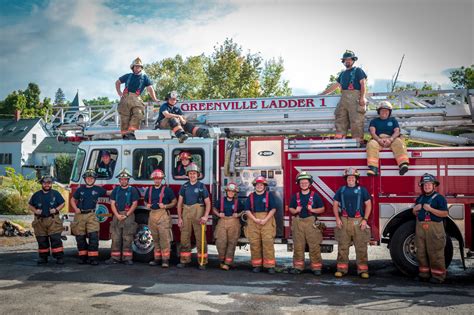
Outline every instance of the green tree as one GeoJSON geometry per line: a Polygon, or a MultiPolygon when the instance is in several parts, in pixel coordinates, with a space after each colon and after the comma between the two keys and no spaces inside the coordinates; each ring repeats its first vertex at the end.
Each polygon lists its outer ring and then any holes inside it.
{"type": "Polygon", "coordinates": [[[273,59],[266,61],[261,77],[262,87],[262,96],[266,97],[277,96],[284,96],[291,95],[292,91],[289,87],[289,81],[285,80],[282,80],[282,75],[284,71],[283,61],[281,57],[277,60],[273,59]]]}
{"type": "Polygon", "coordinates": [[[471,67],[463,67],[456,69],[452,71],[449,78],[453,84],[454,88],[470,89],[474,89],[474,65],[469,66],[471,67]]]}
{"type": "Polygon", "coordinates": [[[64,91],[60,88],[59,87],[55,94],[54,106],[65,107],[67,106],[67,104],[64,92],[62,92],[64,91]]]}
{"type": "Polygon", "coordinates": [[[99,97],[89,100],[83,99],[83,103],[87,106],[94,106],[107,105],[111,105],[118,102],[117,100],[111,100],[107,97],[99,97]]]}
{"type": "Polygon", "coordinates": [[[3,102],[3,105],[1,110],[2,114],[9,115],[13,115],[16,109],[22,111],[22,116],[28,115],[28,112],[26,110],[27,106],[27,102],[26,98],[21,90],[17,91],[15,91],[11,93],[7,96],[3,102]]]}
{"type": "MultiPolygon", "coordinates": [[[[329,82],[326,87],[326,89],[330,87],[332,85],[337,82],[337,79],[342,71],[341,71],[335,75],[330,75],[329,82]]],[[[341,94],[341,90],[342,89],[338,88],[331,94],[341,94]]]]}

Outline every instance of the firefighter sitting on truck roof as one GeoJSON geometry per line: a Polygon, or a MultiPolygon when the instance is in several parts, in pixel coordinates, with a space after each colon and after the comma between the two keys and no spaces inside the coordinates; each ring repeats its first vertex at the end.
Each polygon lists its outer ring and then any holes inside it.
{"type": "Polygon", "coordinates": [[[215,230],[216,246],[218,253],[220,264],[220,268],[224,270],[229,270],[233,262],[234,258],[235,249],[237,245],[241,232],[240,216],[243,209],[243,204],[239,202],[238,195],[239,189],[236,183],[230,182],[225,188],[225,195],[215,201],[213,211],[214,213],[219,219],[215,230]]]}
{"type": "Polygon", "coordinates": [[[209,138],[209,133],[208,129],[198,127],[191,123],[186,121],[182,111],[179,107],[175,106],[178,100],[178,95],[176,91],[171,91],[165,98],[166,102],[161,105],[158,118],[155,124],[155,129],[171,129],[179,140],[180,144],[187,140],[188,136],[187,133],[192,135],[194,137],[198,137],[209,138]]]}
{"type": "Polygon", "coordinates": [[[413,213],[417,218],[415,237],[416,251],[419,267],[419,280],[429,280],[433,283],[440,283],[444,282],[446,275],[445,257],[444,253],[446,242],[446,235],[444,227],[444,220],[448,215],[447,201],[445,197],[435,191],[435,187],[439,186],[439,183],[433,175],[425,173],[420,180],[419,185],[422,190],[422,194],[417,198],[413,209],[413,213]]]}
{"type": "Polygon", "coordinates": [[[160,169],[156,169],[150,176],[155,183],[147,189],[144,196],[147,207],[150,211],[148,223],[148,226],[152,235],[154,244],[154,260],[149,263],[152,267],[161,264],[162,268],[169,268],[171,231],[171,218],[168,210],[175,207],[177,203],[176,197],[171,189],[165,185],[163,183],[165,176],[164,172],[160,169]]]}
{"type": "Polygon", "coordinates": [[[42,189],[33,194],[29,202],[29,209],[34,213],[34,219],[32,224],[38,245],[39,260],[37,261],[38,265],[45,264],[48,262],[48,257],[50,254],[50,246],[52,255],[56,260],[56,264],[64,264],[63,258],[64,254],[61,236],[63,229],[62,221],[59,214],[60,210],[64,207],[65,201],[58,191],[52,189],[53,179],[50,175],[45,175],[38,181],[41,183],[42,189]]]}
{"type": "Polygon", "coordinates": [[[94,185],[98,174],[92,169],[88,169],[83,175],[86,185],[78,188],[71,199],[71,206],[75,212],[74,220],[71,224],[71,232],[75,236],[77,244],[79,260],[78,264],[85,264],[89,262],[92,265],[98,265],[98,259],[99,253],[98,249],[99,245],[99,234],[100,224],[95,213],[97,204],[99,198],[104,196],[108,193],[104,188],[94,185]],[[89,238],[89,243],[87,242],[87,238],[89,238]]]}
{"type": "Polygon", "coordinates": [[[359,180],[360,174],[356,169],[350,168],[345,170],[343,176],[346,182],[336,193],[334,197],[333,210],[336,220],[335,237],[338,243],[337,271],[335,277],[342,277],[348,273],[349,261],[349,247],[354,243],[356,254],[357,272],[360,277],[364,279],[369,278],[367,248],[371,235],[371,231],[368,222],[372,207],[370,196],[366,188],[359,185],[359,180]]]}
{"type": "Polygon", "coordinates": [[[363,70],[359,67],[354,67],[354,63],[358,60],[353,51],[346,50],[341,59],[347,70],[341,72],[336,80],[337,82],[329,86],[322,94],[330,94],[340,87],[341,91],[341,98],[335,110],[335,118],[336,138],[341,138],[345,137],[349,128],[351,129],[352,138],[362,143],[364,134],[364,115],[366,111],[366,82],[367,76],[363,70]]]}
{"type": "Polygon", "coordinates": [[[324,212],[324,206],[320,196],[310,189],[313,179],[311,175],[305,172],[301,172],[296,178],[296,182],[301,190],[293,195],[290,202],[289,209],[293,215],[292,222],[292,231],[294,252],[293,257],[293,268],[289,273],[299,274],[304,270],[305,264],[305,250],[306,244],[308,245],[311,264],[311,269],[314,275],[320,276],[322,268],[322,261],[320,245],[323,239],[323,225],[316,220],[316,215],[324,212]]]}
{"type": "Polygon", "coordinates": [[[120,185],[114,188],[111,194],[110,199],[111,209],[114,216],[110,227],[112,240],[111,251],[111,258],[105,262],[108,264],[116,264],[122,262],[127,265],[133,265],[133,260],[132,243],[137,227],[134,212],[137,206],[140,196],[138,191],[136,188],[129,185],[129,181],[132,176],[127,169],[124,169],[116,176],[119,180],[120,185]]]}
{"type": "Polygon", "coordinates": [[[180,153],[178,158],[179,160],[176,167],[175,172],[175,178],[180,179],[187,179],[186,173],[186,169],[188,165],[192,162],[192,156],[190,152],[184,151],[180,153]]]}
{"type": "Polygon", "coordinates": [[[250,243],[252,271],[256,273],[261,272],[262,266],[267,269],[268,273],[275,274],[275,267],[276,263],[275,259],[274,240],[276,233],[276,224],[274,216],[276,212],[276,204],[273,194],[265,189],[268,185],[266,178],[262,176],[257,176],[253,182],[255,189],[249,196],[246,201],[245,207],[247,216],[247,224],[244,230],[246,236],[250,243]]]}
{"type": "Polygon", "coordinates": [[[377,176],[379,172],[379,152],[381,148],[391,148],[399,167],[399,174],[404,175],[408,170],[409,162],[406,145],[400,135],[400,128],[397,120],[393,117],[391,117],[392,109],[392,105],[387,101],[382,101],[377,108],[378,118],[371,119],[369,130],[372,138],[367,145],[367,162],[369,169],[366,175],[373,176],[377,176]]]}
{"type": "Polygon", "coordinates": [[[202,182],[198,181],[200,171],[196,164],[192,163],[185,169],[190,180],[181,186],[179,194],[177,210],[178,214],[178,225],[181,230],[181,242],[180,263],[176,266],[179,268],[185,268],[191,261],[191,237],[193,230],[196,242],[198,262],[200,270],[205,270],[208,260],[206,236],[206,226],[211,208],[211,202],[209,197],[209,193],[206,187],[202,182]],[[204,232],[204,238],[201,236],[204,232]]]}
{"type": "Polygon", "coordinates": [[[121,76],[115,83],[116,91],[120,98],[121,98],[117,109],[120,116],[121,133],[124,140],[135,139],[134,131],[140,128],[141,122],[144,118],[145,105],[140,96],[146,88],[150,96],[154,102],[159,102],[155,95],[154,90],[152,86],[152,82],[147,75],[143,73],[143,64],[140,58],[138,57],[129,65],[132,72],[121,76]],[[125,88],[123,92],[121,90],[121,84],[125,84],[125,88]]]}

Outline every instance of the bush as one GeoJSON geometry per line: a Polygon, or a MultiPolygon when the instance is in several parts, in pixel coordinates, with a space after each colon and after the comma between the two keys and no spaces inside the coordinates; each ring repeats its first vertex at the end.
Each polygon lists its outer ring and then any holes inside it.
{"type": "Polygon", "coordinates": [[[19,192],[13,188],[7,187],[0,187],[0,214],[15,214],[19,215],[24,214],[29,214],[28,206],[26,197],[22,197],[19,192]]]}
{"type": "Polygon", "coordinates": [[[70,156],[66,154],[61,154],[56,157],[55,161],[55,165],[57,181],[64,184],[68,184],[70,179],[71,172],[73,167],[74,159],[70,156]]]}

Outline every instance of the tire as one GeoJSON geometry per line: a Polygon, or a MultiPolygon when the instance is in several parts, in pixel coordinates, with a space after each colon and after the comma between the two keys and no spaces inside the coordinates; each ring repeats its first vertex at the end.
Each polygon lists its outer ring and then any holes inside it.
{"type": "Polygon", "coordinates": [[[154,248],[153,239],[147,224],[139,224],[132,244],[133,253],[133,257],[134,261],[147,263],[154,259],[154,248]]]}
{"type": "MultiPolygon", "coordinates": [[[[415,231],[416,221],[408,221],[401,225],[394,233],[390,241],[390,254],[393,262],[399,271],[408,276],[412,276],[418,274],[418,263],[416,258],[415,235],[415,231]]],[[[451,238],[448,236],[446,241],[445,252],[445,263],[447,269],[453,259],[453,246],[451,238]]]]}

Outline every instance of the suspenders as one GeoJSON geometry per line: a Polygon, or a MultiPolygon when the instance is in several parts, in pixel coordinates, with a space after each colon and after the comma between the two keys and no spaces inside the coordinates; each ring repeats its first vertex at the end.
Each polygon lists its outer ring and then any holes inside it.
{"type": "MultiPolygon", "coordinates": [[[[265,198],[265,211],[268,211],[269,209],[269,193],[270,192],[266,191],[265,198]]],[[[254,212],[254,193],[251,193],[249,197],[250,199],[251,208],[251,212],[254,212]]]]}
{"type": "MultiPolygon", "coordinates": [[[[166,187],[166,185],[162,185],[162,190],[160,191],[159,198],[159,203],[162,203],[164,195],[164,191],[166,187]]],[[[150,186],[149,190],[148,203],[151,204],[152,204],[152,191],[154,186],[150,186]]]]}
{"type": "MultiPolygon", "coordinates": [[[[233,213],[236,213],[238,209],[238,198],[234,198],[234,204],[233,213]]],[[[220,212],[223,213],[224,211],[224,201],[226,197],[222,198],[221,197],[220,204],[220,212]]]]}
{"type": "MultiPolygon", "coordinates": [[[[346,186],[343,186],[341,190],[341,204],[340,213],[341,211],[343,216],[348,216],[346,209],[344,194],[345,190],[346,190],[346,186]]],[[[364,214],[362,208],[361,200],[362,194],[361,188],[359,186],[359,190],[357,198],[356,209],[356,218],[358,212],[362,212],[362,217],[364,214]]]]}

